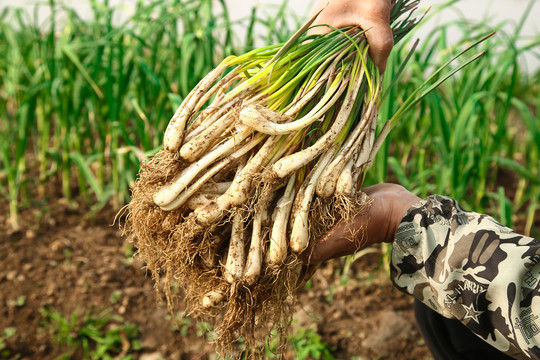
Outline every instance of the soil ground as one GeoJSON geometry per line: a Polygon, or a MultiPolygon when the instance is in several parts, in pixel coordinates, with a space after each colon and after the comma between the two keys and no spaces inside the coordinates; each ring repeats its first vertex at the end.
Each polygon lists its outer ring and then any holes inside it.
{"type": "MultiPolygon", "coordinates": [[[[82,216],[83,211],[64,206],[60,202],[47,210],[27,209],[22,213],[22,230],[15,232],[9,230],[5,215],[0,216],[0,252],[3,256],[0,266],[0,358],[25,359],[54,359],[69,352],[68,358],[79,359],[84,357],[79,336],[83,327],[83,316],[108,309],[114,318],[104,328],[110,329],[132,323],[141,331],[136,336],[140,344],[136,349],[124,331],[119,334],[123,354],[132,354],[134,359],[215,359],[216,355],[202,324],[187,319],[177,322],[169,316],[167,309],[158,304],[153,281],[143,269],[143,264],[132,258],[132,249],[117,226],[112,226],[114,211],[102,211],[91,219],[82,216]],[[51,320],[54,312],[69,320],[74,313],[78,315],[75,325],[66,328],[51,320]],[[77,349],[60,343],[53,333],[70,335],[77,349]],[[3,332],[10,327],[13,334],[3,332]]],[[[307,287],[301,290],[291,336],[297,350],[291,345],[284,358],[297,359],[300,351],[311,351],[311,358],[319,351],[329,350],[336,359],[428,359],[430,355],[415,326],[411,298],[399,292],[393,287],[381,265],[380,249],[375,248],[375,253],[363,256],[349,267],[341,260],[330,261],[317,271],[307,287]]]]}

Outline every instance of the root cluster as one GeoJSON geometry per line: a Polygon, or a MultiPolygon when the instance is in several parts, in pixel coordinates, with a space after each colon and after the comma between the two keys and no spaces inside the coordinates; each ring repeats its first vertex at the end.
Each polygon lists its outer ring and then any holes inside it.
{"type": "MultiPolygon", "coordinates": [[[[296,289],[307,281],[311,275],[309,267],[303,264],[299,255],[287,248],[284,261],[280,263],[270,263],[264,259],[269,252],[272,227],[270,210],[274,208],[284,188],[279,188],[271,193],[267,182],[255,186],[246,206],[230,208],[219,221],[210,226],[198,224],[195,211],[184,206],[171,211],[163,210],[153,202],[153,195],[176,174],[182,171],[186,164],[175,159],[174,155],[166,151],[161,151],[141,167],[140,176],[133,193],[132,200],[128,207],[129,213],[125,228],[137,250],[137,254],[156,281],[156,291],[161,279],[165,282],[164,290],[170,310],[174,312],[178,301],[171,289],[176,285],[181,288],[188,311],[187,315],[212,322],[217,336],[215,342],[219,350],[226,353],[235,353],[234,343],[242,336],[247,348],[256,352],[268,338],[269,334],[274,333],[281,341],[278,345],[285,346],[287,328],[290,323],[294,305],[296,289]],[[259,273],[254,280],[245,279],[242,273],[231,282],[224,277],[231,238],[233,214],[241,210],[246,238],[242,245],[246,255],[250,250],[250,235],[253,230],[253,219],[258,211],[266,211],[261,231],[261,261],[259,273]],[[259,199],[271,198],[264,206],[259,199]],[[213,296],[210,306],[204,299],[213,296]]],[[[348,218],[366,210],[366,198],[360,193],[347,199],[346,206],[331,199],[314,199],[309,218],[310,241],[315,241],[334,226],[340,219],[348,218]]],[[[230,167],[229,175],[234,176],[234,167],[230,167]]],[[[239,260],[245,263],[248,255],[239,260]]]]}

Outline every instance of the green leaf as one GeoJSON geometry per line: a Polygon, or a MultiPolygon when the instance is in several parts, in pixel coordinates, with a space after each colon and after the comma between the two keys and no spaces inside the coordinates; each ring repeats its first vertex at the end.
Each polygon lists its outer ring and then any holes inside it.
{"type": "Polygon", "coordinates": [[[73,50],[69,46],[65,45],[62,47],[62,51],[72,62],[77,68],[82,75],[90,85],[96,94],[100,99],[104,98],[103,94],[95,82],[90,75],[86,70],[73,50]]]}
{"type": "Polygon", "coordinates": [[[73,152],[69,154],[69,158],[74,162],[79,169],[83,176],[85,180],[89,185],[92,189],[96,195],[98,199],[103,199],[104,191],[89,166],[86,162],[82,154],[73,152]]]}

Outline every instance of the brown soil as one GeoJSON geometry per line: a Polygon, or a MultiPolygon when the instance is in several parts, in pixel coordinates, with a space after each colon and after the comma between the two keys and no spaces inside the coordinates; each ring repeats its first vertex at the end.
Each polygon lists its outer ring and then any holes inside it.
{"type": "MultiPolygon", "coordinates": [[[[179,324],[169,318],[166,308],[157,304],[153,280],[142,269],[143,265],[130,256],[130,246],[122,236],[117,226],[111,226],[114,216],[112,211],[101,212],[93,219],[85,219],[79,211],[58,204],[46,212],[26,208],[22,215],[23,230],[10,233],[5,216],[0,216],[0,253],[4,255],[0,265],[0,336],[7,327],[16,328],[15,334],[4,340],[4,353],[0,358],[37,359],[53,359],[67,352],[67,346],[56,343],[50,327],[44,327],[43,308],[54,309],[68,319],[75,312],[81,317],[88,311],[111,309],[110,315],[117,315],[138,327],[141,350],[130,350],[128,343],[124,348],[137,359],[215,359],[215,353],[200,325],[193,321],[185,321],[179,324]]],[[[292,333],[297,334],[303,329],[315,329],[336,359],[426,359],[430,356],[415,327],[411,299],[394,289],[381,267],[379,254],[370,254],[360,259],[344,274],[344,259],[331,261],[318,270],[309,285],[301,291],[292,333]]],[[[298,356],[291,346],[284,358],[293,359],[298,356]]],[[[71,358],[83,358],[80,349],[71,358]]],[[[295,340],[302,339],[300,335],[296,335],[295,340]]],[[[117,326],[124,323],[116,320],[117,326]]],[[[305,340],[314,336],[303,336],[305,340]]]]}

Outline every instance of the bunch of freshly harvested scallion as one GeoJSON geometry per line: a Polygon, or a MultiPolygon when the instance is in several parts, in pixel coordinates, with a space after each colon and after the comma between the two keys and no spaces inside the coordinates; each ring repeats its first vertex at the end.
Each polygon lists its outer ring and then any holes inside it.
{"type": "MultiPolygon", "coordinates": [[[[132,234],[140,256],[157,279],[164,270],[168,285],[172,279],[184,290],[189,309],[193,315],[210,315],[221,319],[216,327],[218,345],[225,349],[241,335],[249,347],[253,346],[273,328],[286,329],[290,319],[290,297],[307,274],[298,256],[315,240],[341,220],[367,210],[371,202],[361,191],[363,175],[373,159],[380,143],[375,134],[378,109],[381,99],[380,74],[368,57],[368,46],[363,31],[358,28],[337,29],[326,35],[305,35],[310,22],[285,44],[260,48],[240,56],[228,57],[202,80],[185,99],[172,118],[164,136],[164,150],[143,166],[130,204],[127,230],[132,234]]],[[[395,40],[401,39],[416,23],[410,16],[418,0],[402,0],[395,3],[392,16],[395,40]],[[407,13],[405,21],[397,19],[407,13]]],[[[167,285],[165,291],[171,307],[174,299],[167,285]]]]}

